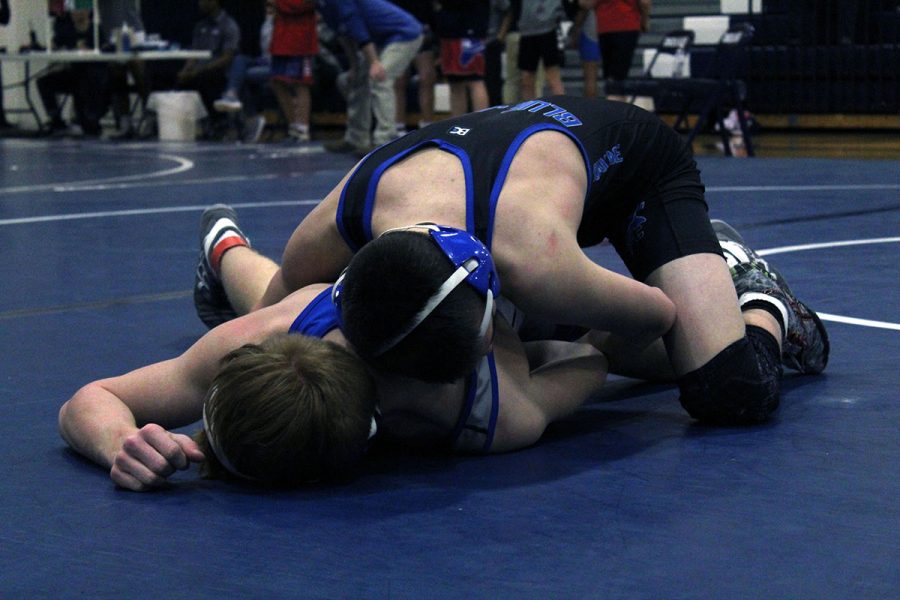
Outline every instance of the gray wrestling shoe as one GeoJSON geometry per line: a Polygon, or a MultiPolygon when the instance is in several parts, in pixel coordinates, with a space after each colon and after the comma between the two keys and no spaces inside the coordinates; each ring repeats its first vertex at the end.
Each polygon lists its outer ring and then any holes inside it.
{"type": "Polygon", "coordinates": [[[213,261],[212,257],[216,250],[226,238],[233,238],[232,243],[224,246],[244,245],[249,246],[249,241],[239,229],[236,214],[232,208],[223,204],[216,204],[204,210],[201,220],[200,233],[200,252],[195,277],[193,297],[196,310],[201,320],[210,328],[237,317],[237,314],[231,306],[221,282],[212,265],[213,261]]]}
{"type": "Polygon", "coordinates": [[[749,247],[737,231],[722,220],[713,220],[712,225],[719,241],[731,272],[739,300],[742,304],[766,296],[779,302],[772,302],[782,313],[785,323],[786,333],[782,349],[782,365],[807,374],[817,374],[824,370],[828,361],[830,346],[826,329],[816,313],[796,298],[781,274],[749,247]]]}

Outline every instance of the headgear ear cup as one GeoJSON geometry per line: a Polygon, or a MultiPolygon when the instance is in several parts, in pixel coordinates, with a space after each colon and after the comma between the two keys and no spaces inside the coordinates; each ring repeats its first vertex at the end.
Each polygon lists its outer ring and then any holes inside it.
{"type": "Polygon", "coordinates": [[[429,235],[438,245],[454,266],[459,267],[473,259],[477,261],[478,265],[465,280],[486,300],[489,289],[496,298],[500,291],[500,283],[491,254],[485,245],[473,235],[465,231],[453,228],[435,225],[429,225],[429,235]]]}
{"type": "Polygon", "coordinates": [[[331,297],[333,306],[335,306],[338,323],[342,326],[341,309],[341,305],[342,295],[345,277],[348,269],[346,267],[339,276],[332,287],[331,297]]]}

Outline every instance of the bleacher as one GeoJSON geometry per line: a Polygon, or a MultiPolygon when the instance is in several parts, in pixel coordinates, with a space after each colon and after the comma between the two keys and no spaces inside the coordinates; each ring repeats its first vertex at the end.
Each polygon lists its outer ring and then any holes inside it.
{"type": "MultiPolygon", "coordinates": [[[[747,58],[747,107],[757,115],[768,115],[769,122],[781,125],[888,127],[900,127],[900,0],[654,0],[650,32],[642,34],[631,73],[637,76],[643,73],[663,32],[682,28],[695,30],[696,36],[689,72],[703,73],[721,34],[731,25],[747,22],[753,25],[756,33],[747,58]]],[[[569,50],[565,72],[567,91],[580,94],[580,71],[577,52],[569,50]]]]}

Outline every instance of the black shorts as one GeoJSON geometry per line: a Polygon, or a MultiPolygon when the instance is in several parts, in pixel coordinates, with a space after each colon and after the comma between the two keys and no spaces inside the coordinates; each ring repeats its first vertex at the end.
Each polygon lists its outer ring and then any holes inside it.
{"type": "Polygon", "coordinates": [[[608,33],[598,35],[604,79],[620,81],[627,79],[640,33],[636,31],[625,31],[608,33]]]}
{"type": "Polygon", "coordinates": [[[593,164],[592,181],[578,233],[579,244],[586,248],[607,239],[612,243],[634,277],[642,281],[659,266],[686,255],[701,253],[722,253],[710,224],[704,186],[690,147],[682,136],[655,116],[630,105],[614,102],[593,105],[588,101],[565,97],[559,101],[578,114],[584,125],[574,130],[593,164]]]}
{"type": "MultiPolygon", "coordinates": [[[[709,221],[709,208],[704,197],[704,189],[697,166],[689,151],[669,155],[672,159],[665,168],[667,175],[641,192],[632,211],[613,221],[607,236],[635,279],[642,282],[655,270],[665,264],[683,256],[706,253],[722,255],[722,249],[709,221]]],[[[661,130],[666,138],[670,130],[661,130]]]]}
{"type": "Polygon", "coordinates": [[[440,40],[431,29],[427,29],[424,34],[423,42],[419,50],[419,54],[426,53],[430,53],[436,56],[440,54],[440,40]]]}
{"type": "Polygon", "coordinates": [[[520,44],[517,65],[520,70],[530,72],[536,72],[541,61],[545,67],[557,66],[561,64],[561,54],[558,44],[556,30],[543,34],[528,36],[524,35],[520,37],[520,44]]]}
{"type": "Polygon", "coordinates": [[[707,204],[703,196],[703,187],[696,168],[686,168],[683,172],[643,197],[632,213],[617,223],[609,232],[609,239],[636,280],[643,281],[657,268],[675,259],[694,254],[707,253],[722,255],[722,251],[709,219],[707,204]]]}

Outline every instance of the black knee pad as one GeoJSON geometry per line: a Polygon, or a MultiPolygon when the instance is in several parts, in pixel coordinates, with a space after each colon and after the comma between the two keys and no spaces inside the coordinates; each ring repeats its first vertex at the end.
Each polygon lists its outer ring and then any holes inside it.
{"type": "MultiPolygon", "coordinates": [[[[777,369],[767,368],[764,361],[759,361],[758,350],[747,336],[727,347],[706,364],[694,371],[685,375],[679,380],[680,402],[690,415],[703,423],[725,425],[756,424],[764,421],[778,408],[780,393],[780,375],[777,369]]],[[[773,340],[776,352],[778,343],[773,340]]]]}

